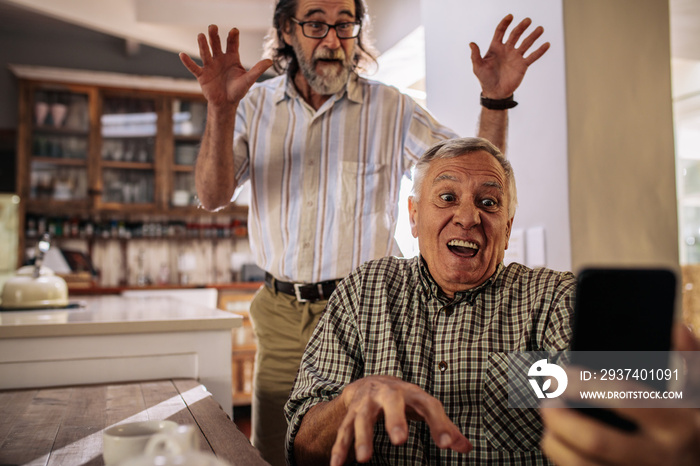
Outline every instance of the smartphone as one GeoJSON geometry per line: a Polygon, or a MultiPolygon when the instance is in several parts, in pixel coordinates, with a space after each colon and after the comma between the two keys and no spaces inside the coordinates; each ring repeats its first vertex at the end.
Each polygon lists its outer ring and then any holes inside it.
{"type": "MultiPolygon", "coordinates": [[[[601,353],[594,356],[591,352],[605,352],[606,357],[615,358],[616,352],[649,351],[656,360],[652,361],[647,357],[644,362],[644,367],[667,368],[668,356],[672,343],[672,331],[677,291],[677,280],[674,271],[661,268],[585,268],[577,276],[576,296],[571,347],[571,363],[585,367],[591,365],[593,358],[600,359],[601,353]]],[[[573,404],[580,412],[627,431],[634,431],[638,427],[633,422],[603,408],[583,408],[584,404],[573,404]]],[[[657,385],[656,389],[666,388],[657,385]]]]}

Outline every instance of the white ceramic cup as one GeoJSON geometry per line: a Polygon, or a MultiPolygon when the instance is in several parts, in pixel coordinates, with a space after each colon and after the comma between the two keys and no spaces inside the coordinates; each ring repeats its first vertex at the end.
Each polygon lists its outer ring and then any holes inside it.
{"type": "Polygon", "coordinates": [[[206,453],[199,451],[192,451],[180,455],[158,456],[143,455],[131,458],[118,466],[232,466],[229,462],[219,459],[211,453],[206,453]]]}
{"type": "Polygon", "coordinates": [[[142,455],[149,440],[156,434],[174,431],[178,426],[176,422],[164,420],[154,420],[150,421],[145,421],[121,424],[106,429],[103,434],[103,458],[106,466],[116,465],[132,457],[142,455]]]}
{"type": "Polygon", "coordinates": [[[194,425],[181,425],[174,429],[153,435],[146,444],[143,454],[129,459],[118,466],[232,466],[227,462],[217,458],[212,454],[198,451],[198,439],[194,425]]]}
{"type": "Polygon", "coordinates": [[[194,427],[190,425],[179,425],[174,429],[155,434],[148,441],[143,452],[147,455],[158,456],[181,455],[188,452],[196,450],[198,446],[198,440],[194,427]]]}

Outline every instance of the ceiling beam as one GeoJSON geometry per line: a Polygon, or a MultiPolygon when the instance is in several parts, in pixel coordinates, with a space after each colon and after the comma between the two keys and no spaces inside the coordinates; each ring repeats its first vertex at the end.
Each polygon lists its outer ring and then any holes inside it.
{"type": "Polygon", "coordinates": [[[136,21],[142,23],[184,25],[207,25],[215,21],[223,20],[237,23],[240,30],[245,31],[249,30],[266,31],[272,25],[273,3],[267,0],[206,1],[198,0],[135,0],[136,21]]]}
{"type": "MultiPolygon", "coordinates": [[[[199,52],[196,39],[198,33],[206,31],[207,26],[213,22],[217,23],[222,32],[234,27],[241,29],[241,59],[245,66],[250,66],[260,59],[262,42],[265,32],[256,30],[246,30],[245,26],[247,22],[234,15],[228,17],[214,16],[207,18],[205,23],[197,24],[193,21],[189,24],[172,24],[137,21],[137,4],[142,0],[1,0],[3,1],[60,20],[120,38],[136,41],[146,45],[177,53],[184,52],[194,57],[199,57],[199,52]]],[[[173,0],[162,3],[168,5],[193,7],[211,3],[221,3],[221,0],[202,0],[196,1],[173,0]]],[[[180,16],[197,16],[186,10],[180,10],[180,16]]],[[[260,0],[262,6],[273,0],[260,0]]],[[[163,10],[174,9],[170,6],[162,6],[163,10]]]]}

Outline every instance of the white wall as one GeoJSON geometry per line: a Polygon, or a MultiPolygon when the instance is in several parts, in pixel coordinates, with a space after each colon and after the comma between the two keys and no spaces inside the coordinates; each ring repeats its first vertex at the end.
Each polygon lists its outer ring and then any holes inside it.
{"type": "Polygon", "coordinates": [[[545,27],[545,35],[536,43],[551,42],[551,49],[530,68],[520,88],[514,95],[520,106],[510,111],[510,127],[506,152],[513,165],[518,186],[519,206],[516,214],[514,228],[527,229],[543,227],[545,232],[545,255],[547,266],[559,270],[572,270],[570,245],[567,152],[567,130],[562,9],[560,0],[501,0],[488,2],[476,0],[422,0],[422,14],[426,32],[427,106],[437,117],[463,136],[475,135],[478,124],[480,85],[473,74],[468,43],[474,40],[481,49],[482,55],[486,53],[496,26],[507,13],[514,13],[516,23],[527,16],[532,17],[534,24],[545,27]]]}
{"type": "Polygon", "coordinates": [[[368,0],[366,1],[371,21],[370,24],[370,36],[374,41],[374,46],[382,53],[393,46],[412,31],[421,25],[420,4],[422,0],[368,0]]]}

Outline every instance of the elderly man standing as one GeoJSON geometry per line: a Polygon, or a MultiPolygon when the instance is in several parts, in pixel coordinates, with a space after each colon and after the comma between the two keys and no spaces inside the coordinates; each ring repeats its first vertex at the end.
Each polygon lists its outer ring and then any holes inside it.
{"type": "MultiPolygon", "coordinates": [[[[207,125],[196,164],[195,183],[202,207],[212,211],[228,205],[237,187],[250,179],[252,195],[249,216],[249,238],[257,265],[266,271],[266,285],[251,304],[250,314],[258,340],[252,416],[252,442],[272,464],[283,464],[286,424],[283,411],[304,347],[338,280],[365,261],[400,253],[393,236],[396,224],[400,181],[430,144],[457,135],[396,88],[360,77],[357,73],[374,60],[364,32],[368,18],[363,0],[278,0],[273,17],[274,30],[267,53],[273,60],[263,60],[246,72],[238,59],[238,30],[230,30],[224,52],[216,25],[198,37],[202,67],[182,53],[182,62],[197,78],[207,102],[207,125]],[[281,76],[251,86],[272,63],[281,76]]],[[[508,109],[514,107],[513,93],[520,84],[529,65],[545,53],[548,43],[525,55],[544,31],[540,26],[518,43],[531,22],[526,18],[503,39],[513,18],[510,14],[498,25],[491,44],[483,59],[476,44],[470,44],[474,70],[483,87],[479,135],[504,147],[508,109]]]]}
{"type": "Polygon", "coordinates": [[[503,265],[517,202],[515,182],[510,164],[490,142],[476,137],[440,142],[427,151],[415,168],[414,194],[408,202],[413,235],[418,237],[420,256],[412,259],[389,257],[368,262],[350,274],[337,288],[304,353],[300,371],[286,409],[289,424],[287,454],[292,464],[343,464],[347,457],[384,464],[548,464],[539,447],[542,426],[536,410],[507,409],[507,353],[515,351],[562,351],[568,347],[575,280],[573,274],[543,269],[533,270],[519,264],[503,265]]]}

